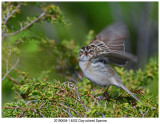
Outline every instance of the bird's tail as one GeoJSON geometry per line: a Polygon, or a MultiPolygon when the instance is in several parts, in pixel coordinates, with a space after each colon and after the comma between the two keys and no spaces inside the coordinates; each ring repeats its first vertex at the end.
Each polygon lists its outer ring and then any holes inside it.
{"type": "Polygon", "coordinates": [[[130,91],[126,88],[126,86],[121,83],[120,86],[120,88],[126,91],[127,92],[138,101],[140,101],[136,95],[135,95],[130,91]]]}

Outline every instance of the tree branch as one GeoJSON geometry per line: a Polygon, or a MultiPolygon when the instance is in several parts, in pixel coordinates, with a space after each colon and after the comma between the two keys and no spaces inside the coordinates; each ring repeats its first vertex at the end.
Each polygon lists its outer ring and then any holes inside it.
{"type": "Polygon", "coordinates": [[[37,109],[30,109],[33,111],[38,114],[42,117],[45,118],[45,117],[41,112],[36,110],[37,109]]]}
{"type": "Polygon", "coordinates": [[[38,17],[34,20],[29,23],[29,24],[24,27],[22,27],[18,30],[14,32],[7,34],[5,35],[10,36],[11,36],[23,31],[24,30],[28,28],[32,25],[38,21],[44,16],[45,16],[46,12],[42,12],[44,13],[41,13],[39,17],[38,17]]]}
{"type": "MultiPolygon", "coordinates": [[[[14,70],[18,73],[21,73],[21,71],[15,68],[12,70],[14,70]]],[[[7,59],[3,58],[2,60],[3,62],[7,62],[7,59]]],[[[8,63],[8,66],[11,67],[12,67],[12,65],[8,63]]],[[[5,74],[5,73],[4,72],[4,74],[5,74]]]]}
{"type": "Polygon", "coordinates": [[[2,72],[3,75],[6,75],[7,78],[15,83],[15,84],[20,85],[22,85],[20,83],[10,76],[5,74],[6,73],[2,72]]]}
{"type": "Polygon", "coordinates": [[[142,118],[144,118],[146,114],[147,112],[148,114],[149,109],[143,113],[141,110],[140,113],[142,114],[142,118]]]}
{"type": "Polygon", "coordinates": [[[8,54],[8,56],[6,62],[6,72],[8,72],[8,64],[9,58],[11,54],[11,49],[8,54]]]}
{"type": "MultiPolygon", "coordinates": [[[[16,63],[10,68],[10,69],[9,71],[7,66],[6,68],[6,70],[7,68],[6,73],[2,79],[2,82],[6,77],[15,67],[18,63],[19,62],[19,58],[18,58],[16,63]]],[[[6,64],[8,67],[8,62],[7,60],[6,64]]]]}
{"type": "MultiPolygon", "coordinates": [[[[89,110],[83,103],[80,98],[78,91],[78,89],[74,83],[71,84],[74,85],[74,88],[71,88],[76,92],[76,96],[79,98],[76,98],[70,93],[64,89],[60,87],[57,87],[60,89],[64,91],[74,98],[84,107],[86,112],[89,110]]],[[[64,82],[63,84],[68,83],[68,87],[70,82],[66,81],[68,82],[64,82]]]]}
{"type": "Polygon", "coordinates": [[[59,105],[64,107],[73,111],[80,117],[82,117],[77,111],[72,108],[69,107],[62,104],[63,103],[58,103],[59,105]]]}
{"type": "Polygon", "coordinates": [[[8,20],[12,17],[15,12],[20,8],[21,4],[21,2],[19,3],[18,4],[14,10],[9,14],[11,15],[6,15],[8,16],[4,19],[3,24],[6,25],[8,20]]]}
{"type": "Polygon", "coordinates": [[[76,91],[75,89],[78,99],[78,100],[83,107],[84,107],[86,112],[89,110],[86,106],[85,103],[84,105],[80,98],[77,87],[75,87],[76,91]]]}
{"type": "MultiPolygon", "coordinates": [[[[29,110],[29,109],[21,107],[2,107],[5,109],[16,109],[29,110]]],[[[42,117],[45,118],[45,117],[41,112],[36,110],[37,109],[31,109],[32,111],[38,114],[42,117]]]]}
{"type": "Polygon", "coordinates": [[[69,112],[68,112],[64,109],[58,106],[62,111],[66,112],[69,116],[73,118],[74,116],[69,112]]]}
{"type": "Polygon", "coordinates": [[[19,107],[2,107],[5,109],[17,109],[28,110],[27,108],[19,107]]]}

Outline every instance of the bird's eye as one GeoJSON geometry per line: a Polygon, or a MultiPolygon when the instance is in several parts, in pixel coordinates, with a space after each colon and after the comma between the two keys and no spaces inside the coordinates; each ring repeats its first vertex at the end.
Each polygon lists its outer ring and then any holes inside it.
{"type": "Polygon", "coordinates": [[[83,50],[80,50],[79,55],[82,55],[83,54],[83,50]]]}
{"type": "Polygon", "coordinates": [[[101,63],[105,63],[105,61],[104,60],[100,60],[101,63]]]}

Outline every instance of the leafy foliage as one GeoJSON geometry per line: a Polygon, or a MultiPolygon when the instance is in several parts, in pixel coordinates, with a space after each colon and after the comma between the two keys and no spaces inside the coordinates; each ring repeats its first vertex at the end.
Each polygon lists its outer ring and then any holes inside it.
{"type": "Polygon", "coordinates": [[[144,71],[140,70],[133,72],[133,70],[124,70],[124,68],[116,68],[116,70],[121,76],[123,83],[137,95],[142,102],[137,102],[133,99],[125,92],[115,87],[111,87],[108,92],[109,98],[102,97],[102,94],[98,94],[97,98],[93,98],[93,94],[99,89],[97,87],[94,92],[92,89],[90,93],[89,90],[92,86],[92,83],[85,78],[83,80],[76,84],[67,81],[62,83],[62,82],[55,80],[48,80],[47,78],[49,72],[44,72],[36,79],[30,77],[27,73],[21,72],[18,74],[19,80],[19,85],[15,85],[13,87],[17,94],[17,96],[14,101],[5,104],[3,108],[2,115],[4,117],[158,117],[158,93],[154,96],[149,88],[142,88],[148,85],[154,80],[158,79],[158,60],[155,58],[150,60],[148,64],[145,68],[144,71]],[[150,72],[154,72],[152,76],[150,72]],[[144,83],[147,81],[147,85],[144,83]]]}
{"type": "MultiPolygon", "coordinates": [[[[52,4],[50,5],[46,5],[45,3],[39,4],[37,4],[41,9],[42,13],[39,14],[31,17],[27,16],[26,19],[27,20],[21,21],[19,22],[19,26],[17,25],[20,29],[16,30],[16,28],[13,28],[12,24],[10,24],[8,23],[9,19],[15,18],[16,16],[14,15],[19,14],[20,14],[21,11],[20,10],[21,7],[29,5],[30,3],[25,2],[3,2],[2,5],[2,10],[3,8],[2,14],[3,16],[2,20],[3,38],[7,36],[10,36],[15,35],[20,32],[21,32],[30,27],[35,23],[39,21],[45,21],[55,23],[61,23],[65,25],[66,25],[66,23],[63,15],[61,11],[58,6],[52,4]]],[[[31,4],[35,4],[37,3],[31,3],[31,4]]]]}

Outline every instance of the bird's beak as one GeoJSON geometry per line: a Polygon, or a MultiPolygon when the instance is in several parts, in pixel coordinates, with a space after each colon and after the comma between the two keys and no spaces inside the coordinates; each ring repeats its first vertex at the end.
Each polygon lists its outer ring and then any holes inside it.
{"type": "Polygon", "coordinates": [[[86,57],[88,53],[87,52],[86,50],[85,53],[86,57]]]}

